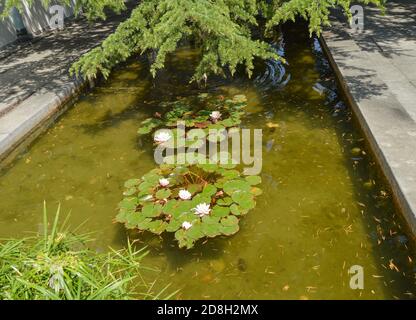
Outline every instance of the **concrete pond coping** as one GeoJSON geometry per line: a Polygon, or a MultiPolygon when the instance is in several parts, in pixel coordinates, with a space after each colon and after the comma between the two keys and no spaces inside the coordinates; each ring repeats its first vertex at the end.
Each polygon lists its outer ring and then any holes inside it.
{"type": "Polygon", "coordinates": [[[340,12],[334,12],[331,21],[332,26],[325,29],[320,40],[323,48],[338,79],[339,84],[361,127],[380,166],[392,189],[395,200],[414,235],[416,235],[416,88],[415,83],[416,69],[416,4],[405,0],[388,2],[386,15],[382,16],[375,8],[365,9],[365,29],[359,34],[353,32],[340,12]]]}

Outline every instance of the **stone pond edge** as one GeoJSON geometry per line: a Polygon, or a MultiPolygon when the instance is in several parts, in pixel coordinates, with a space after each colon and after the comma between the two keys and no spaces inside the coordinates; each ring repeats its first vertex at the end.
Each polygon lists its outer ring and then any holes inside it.
{"type": "MultiPolygon", "coordinates": [[[[395,175],[391,166],[385,156],[383,151],[369,125],[368,121],[360,108],[360,104],[354,97],[350,90],[346,80],[336,62],[330,48],[323,34],[319,39],[322,49],[334,72],[342,94],[346,98],[348,106],[352,108],[353,113],[361,129],[365,136],[367,142],[376,159],[375,159],[380,168],[392,191],[395,203],[399,208],[403,215],[413,236],[416,237],[416,212],[412,206],[411,202],[401,188],[398,179],[395,175]]],[[[353,41],[351,40],[343,40],[346,41],[353,41]]]]}

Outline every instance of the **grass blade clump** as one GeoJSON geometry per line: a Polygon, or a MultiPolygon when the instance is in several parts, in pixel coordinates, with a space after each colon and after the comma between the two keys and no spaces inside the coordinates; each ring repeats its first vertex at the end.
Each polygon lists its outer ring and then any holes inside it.
{"type": "Polygon", "coordinates": [[[44,211],[44,223],[43,234],[21,239],[7,239],[0,242],[0,299],[27,299],[34,300],[38,299],[71,300],[108,299],[167,298],[160,295],[164,292],[152,293],[152,285],[146,282],[141,274],[143,270],[155,270],[142,266],[142,261],[147,253],[144,248],[137,251],[129,241],[126,248],[119,250],[110,249],[108,253],[99,253],[90,249],[85,245],[92,239],[86,234],[74,234],[65,227],[66,221],[59,223],[60,207],[56,213],[51,228],[49,228],[46,207],[44,211]]]}

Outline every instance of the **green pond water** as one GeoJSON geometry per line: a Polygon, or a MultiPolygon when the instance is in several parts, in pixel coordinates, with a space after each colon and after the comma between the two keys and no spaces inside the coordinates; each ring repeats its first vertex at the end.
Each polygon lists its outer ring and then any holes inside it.
{"type": "Polygon", "coordinates": [[[124,247],[127,234],[123,226],[113,223],[118,203],[122,198],[124,180],[138,177],[155,167],[151,145],[136,135],[140,121],[159,110],[158,103],[205,92],[230,96],[244,93],[248,99],[247,115],[242,123],[243,128],[263,128],[262,195],[258,198],[257,205],[240,223],[241,230],[233,237],[212,239],[189,250],[179,250],[174,239],[143,234],[134,234],[140,245],[148,245],[150,252],[144,263],[160,270],[150,276],[157,279],[156,288],[171,283],[172,290],[181,289],[175,298],[216,299],[377,299],[414,298],[416,293],[415,247],[400,213],[394,206],[390,191],[379,177],[378,170],[366,147],[366,143],[351,118],[350,112],[337,94],[333,76],[317,45],[316,40],[308,39],[305,32],[288,30],[284,33],[284,52],[289,65],[283,66],[271,63],[260,65],[253,80],[240,76],[230,80],[210,78],[205,89],[188,83],[198,53],[188,48],[179,49],[155,80],[149,75],[147,62],[134,61],[114,72],[109,80],[79,98],[75,105],[10,164],[2,169],[0,177],[0,237],[17,237],[41,229],[43,200],[47,202],[51,215],[60,201],[64,213],[70,212],[70,224],[76,226],[84,222],[82,231],[96,231],[94,246],[99,250],[124,247]],[[362,265],[365,277],[363,290],[351,290],[348,269],[354,265],[362,265]],[[320,95],[318,83],[331,90],[320,95]]]}

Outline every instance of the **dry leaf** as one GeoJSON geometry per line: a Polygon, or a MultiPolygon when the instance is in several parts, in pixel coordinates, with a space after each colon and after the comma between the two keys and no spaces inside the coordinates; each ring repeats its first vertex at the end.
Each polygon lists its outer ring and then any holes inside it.
{"type": "Polygon", "coordinates": [[[267,125],[266,126],[269,128],[276,128],[280,126],[276,123],[270,122],[269,122],[265,124],[267,125]]]}
{"type": "Polygon", "coordinates": [[[399,270],[397,266],[393,263],[393,259],[392,258],[389,262],[389,268],[392,270],[397,270],[395,271],[399,272],[399,270]]]}

